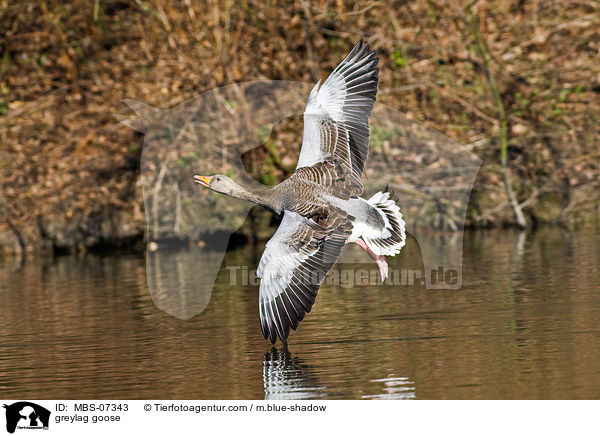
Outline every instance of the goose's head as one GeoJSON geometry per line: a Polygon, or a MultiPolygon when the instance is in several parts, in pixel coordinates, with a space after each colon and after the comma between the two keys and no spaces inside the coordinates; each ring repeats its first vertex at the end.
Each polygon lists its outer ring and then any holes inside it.
{"type": "Polygon", "coordinates": [[[221,175],[208,176],[204,176],[194,175],[194,181],[202,186],[210,189],[216,192],[222,193],[228,195],[233,196],[240,191],[240,186],[227,176],[221,175]]]}

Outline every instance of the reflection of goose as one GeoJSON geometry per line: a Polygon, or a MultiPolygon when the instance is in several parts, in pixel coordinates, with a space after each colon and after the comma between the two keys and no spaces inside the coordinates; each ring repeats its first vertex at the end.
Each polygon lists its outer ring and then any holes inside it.
{"type": "Polygon", "coordinates": [[[360,398],[367,399],[415,399],[416,397],[414,383],[406,377],[397,377],[389,376],[389,377],[381,379],[370,380],[370,382],[384,385],[380,389],[384,392],[372,395],[364,395],[360,398]]]}
{"type": "Polygon", "coordinates": [[[285,347],[279,351],[274,348],[269,352],[265,353],[263,365],[263,377],[266,400],[297,399],[321,398],[327,395],[321,390],[325,387],[318,387],[316,378],[310,374],[309,368],[300,362],[298,358],[292,357],[285,347]]]}
{"type": "Polygon", "coordinates": [[[361,177],[368,153],[369,143],[368,119],[375,101],[378,79],[378,73],[376,52],[371,52],[368,44],[364,46],[360,41],[320,87],[320,80],[310,94],[304,114],[304,132],[301,150],[296,171],[291,177],[269,190],[260,192],[248,190],[225,176],[195,176],[195,182],[214,191],[256,203],[278,214],[283,214],[283,219],[277,231],[268,243],[260,262],[257,273],[262,279],[260,287],[260,318],[263,335],[274,343],[278,337],[285,343],[291,329],[296,329],[298,324],[311,309],[324,276],[336,262],[346,242],[355,242],[364,249],[378,265],[382,281],[387,277],[388,266],[384,256],[397,254],[405,242],[404,222],[398,207],[388,193],[379,192],[367,200],[359,197],[363,190],[361,177]]]}

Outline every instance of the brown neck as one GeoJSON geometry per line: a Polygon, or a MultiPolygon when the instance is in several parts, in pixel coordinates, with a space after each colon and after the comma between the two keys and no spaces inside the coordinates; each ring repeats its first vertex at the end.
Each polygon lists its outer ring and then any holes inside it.
{"type": "Polygon", "coordinates": [[[261,206],[269,210],[278,215],[282,213],[283,207],[278,197],[273,190],[261,191],[256,191],[247,189],[238,185],[238,188],[231,192],[230,196],[236,198],[252,202],[261,206]]]}

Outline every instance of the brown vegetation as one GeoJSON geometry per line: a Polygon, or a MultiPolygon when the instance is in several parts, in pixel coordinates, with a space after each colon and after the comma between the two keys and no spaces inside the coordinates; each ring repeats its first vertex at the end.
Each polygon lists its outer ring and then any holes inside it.
{"type": "MultiPolygon", "coordinates": [[[[430,125],[468,148],[483,160],[468,210],[468,226],[518,224],[518,210],[522,210],[528,224],[557,223],[576,225],[597,216],[600,208],[600,62],[599,8],[596,2],[517,0],[483,1],[333,1],[265,2],[137,0],[79,0],[71,2],[41,1],[0,2],[0,243],[61,248],[116,244],[139,238],[144,230],[143,204],[139,184],[139,159],[144,137],[117,122],[111,114],[124,112],[121,98],[137,99],[158,108],[170,108],[214,87],[257,79],[281,79],[313,82],[331,69],[361,36],[381,52],[381,73],[378,100],[430,125]]],[[[291,168],[289,157],[274,155],[268,144],[252,156],[257,179],[281,178],[291,168]]]]}

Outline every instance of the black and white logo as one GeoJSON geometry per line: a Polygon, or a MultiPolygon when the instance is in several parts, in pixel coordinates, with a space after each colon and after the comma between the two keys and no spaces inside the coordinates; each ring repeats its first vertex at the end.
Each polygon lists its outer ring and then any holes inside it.
{"type": "Polygon", "coordinates": [[[48,429],[50,416],[51,412],[43,407],[31,402],[22,401],[11,404],[2,406],[6,409],[6,428],[9,433],[14,433],[16,429],[48,429]]]}

